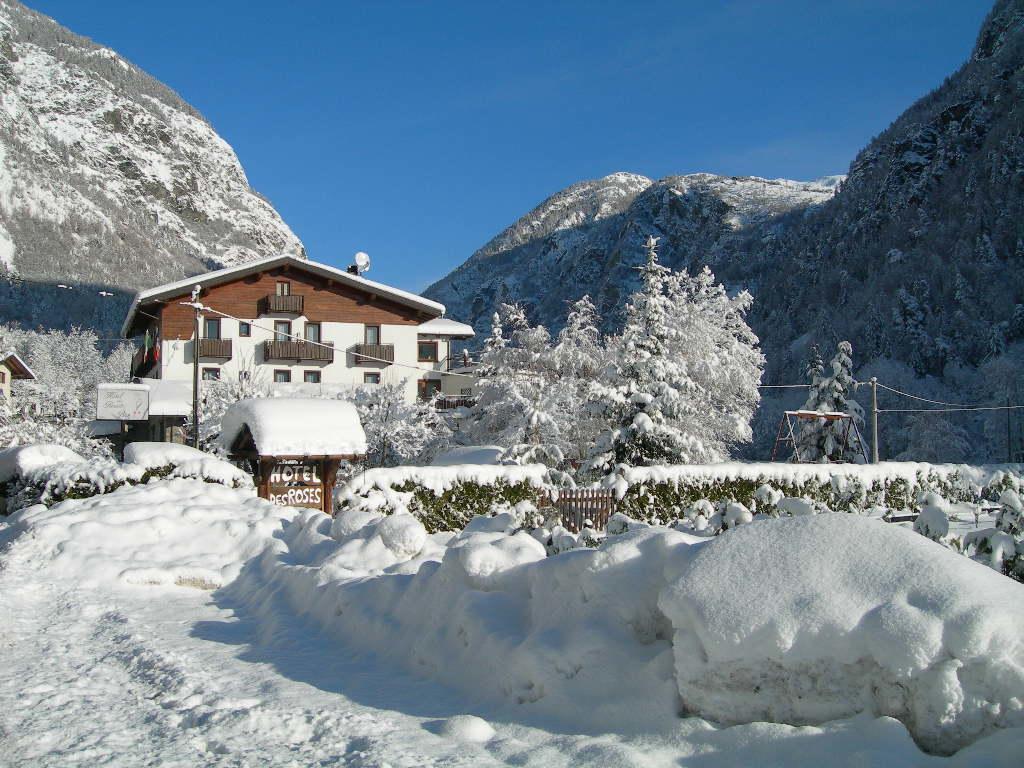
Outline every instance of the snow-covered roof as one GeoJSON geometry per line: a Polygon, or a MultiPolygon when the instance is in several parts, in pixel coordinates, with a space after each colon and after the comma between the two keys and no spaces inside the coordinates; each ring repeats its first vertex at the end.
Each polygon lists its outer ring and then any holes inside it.
{"type": "Polygon", "coordinates": [[[267,270],[282,264],[326,277],[359,289],[382,296],[425,312],[442,316],[446,310],[444,305],[415,294],[385,285],[328,265],[303,259],[287,254],[283,254],[253,261],[191,277],[139,292],[133,300],[121,329],[122,336],[128,335],[140,305],[147,302],[180,295],[188,292],[196,285],[206,286],[230,281],[246,275],[267,270]]]}
{"type": "Polygon", "coordinates": [[[355,406],[347,401],[301,398],[259,398],[240,401],[230,406],[222,419],[220,439],[222,448],[231,451],[247,428],[251,436],[258,454],[264,456],[360,456],[366,454],[366,438],[355,406]]]}
{"type": "Polygon", "coordinates": [[[0,354],[0,362],[7,365],[11,372],[13,379],[29,379],[33,380],[37,377],[25,361],[15,352],[12,351],[0,354]]]}
{"type": "Polygon", "coordinates": [[[417,328],[418,334],[423,334],[449,336],[460,338],[470,338],[476,335],[472,326],[448,318],[438,317],[420,324],[417,328]]]}

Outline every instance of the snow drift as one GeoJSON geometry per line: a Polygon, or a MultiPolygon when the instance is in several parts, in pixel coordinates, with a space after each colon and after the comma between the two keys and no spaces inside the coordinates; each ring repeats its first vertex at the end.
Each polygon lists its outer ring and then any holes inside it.
{"type": "Polygon", "coordinates": [[[363,510],[330,519],[316,511],[302,514],[233,588],[258,611],[267,609],[266,595],[283,595],[293,610],[309,615],[342,639],[483,699],[527,709],[528,715],[588,730],[651,727],[675,718],[680,710],[731,723],[765,720],[789,723],[817,723],[862,712],[899,717],[922,746],[937,752],[953,752],[997,728],[1024,725],[1021,697],[1024,686],[1024,587],[910,532],[846,514],[768,521],[742,527],[710,542],[668,529],[633,524],[595,550],[574,550],[551,558],[529,534],[514,531],[512,515],[478,518],[457,537],[427,536],[411,515],[382,517],[363,510]]]}
{"type": "Polygon", "coordinates": [[[825,515],[774,521],[743,527],[696,549],[658,600],[659,607],[672,623],[677,683],[686,709],[723,722],[762,720],[799,724],[817,723],[867,711],[900,719],[926,749],[950,753],[997,727],[1024,725],[1024,587],[908,530],[851,515],[825,515]]]}

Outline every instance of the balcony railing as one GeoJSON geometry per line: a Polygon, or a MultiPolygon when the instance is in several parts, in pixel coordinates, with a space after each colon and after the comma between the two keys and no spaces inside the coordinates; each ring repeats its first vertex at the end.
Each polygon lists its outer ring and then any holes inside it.
{"type": "Polygon", "coordinates": [[[199,338],[199,358],[230,359],[232,356],[232,339],[199,338]]]}
{"type": "Polygon", "coordinates": [[[352,350],[355,364],[366,363],[390,364],[394,362],[394,344],[355,344],[352,350]]]}
{"type": "Polygon", "coordinates": [[[261,299],[259,309],[261,314],[277,313],[302,314],[304,309],[303,295],[282,295],[270,294],[261,299]]]}
{"type": "Polygon", "coordinates": [[[476,397],[472,396],[437,396],[433,402],[436,410],[453,410],[459,408],[470,408],[476,403],[476,397]]]}
{"type": "Polygon", "coordinates": [[[270,340],[263,342],[264,360],[291,360],[300,361],[333,362],[334,358],[333,342],[323,342],[315,344],[310,342],[297,340],[275,341],[270,340]]]}

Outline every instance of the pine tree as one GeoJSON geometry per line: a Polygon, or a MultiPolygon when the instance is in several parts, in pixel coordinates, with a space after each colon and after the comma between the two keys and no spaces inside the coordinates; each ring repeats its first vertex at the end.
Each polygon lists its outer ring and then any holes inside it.
{"type": "Polygon", "coordinates": [[[684,271],[676,273],[658,263],[656,237],[647,238],[647,260],[641,268],[641,289],[628,300],[624,332],[609,343],[609,363],[592,390],[592,406],[609,424],[592,452],[590,466],[606,473],[618,466],[711,462],[725,459],[734,445],[751,440],[750,421],[760,397],[758,388],[764,360],[744,317],[753,300],[747,291],[730,298],[707,267],[693,277],[684,271]]]}
{"type": "Polygon", "coordinates": [[[822,412],[843,413],[852,415],[856,430],[850,428],[845,447],[844,440],[849,424],[842,420],[802,420],[797,440],[797,454],[801,462],[864,462],[864,451],[859,432],[864,426],[863,409],[851,396],[855,383],[852,372],[852,347],[848,341],[843,341],[838,344],[837,350],[826,371],[818,372],[808,369],[811,375],[810,390],[802,410],[822,412]]]}

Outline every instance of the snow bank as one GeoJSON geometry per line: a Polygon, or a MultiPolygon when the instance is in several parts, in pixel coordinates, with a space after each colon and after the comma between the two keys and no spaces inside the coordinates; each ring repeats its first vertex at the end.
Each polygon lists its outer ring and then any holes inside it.
{"type": "Polygon", "coordinates": [[[282,538],[232,585],[232,593],[259,613],[281,595],[295,612],[308,615],[340,639],[491,703],[499,703],[558,726],[596,731],[671,726],[683,701],[687,711],[731,723],[764,720],[788,723],[817,723],[861,712],[897,716],[929,750],[953,751],[997,728],[1024,724],[1021,695],[1024,690],[1024,588],[907,530],[851,515],[828,515],[751,523],[712,540],[627,521],[597,549],[576,549],[550,558],[532,536],[514,530],[512,514],[477,519],[450,540],[427,536],[408,515],[385,518],[364,510],[344,513],[334,520],[312,510],[295,519],[282,538]],[[396,518],[397,536],[386,532],[385,523],[396,518]]]}
{"type": "Polygon", "coordinates": [[[447,466],[468,464],[491,465],[501,465],[501,456],[505,453],[505,449],[500,446],[492,445],[480,445],[478,446],[458,446],[440,454],[431,462],[432,466],[447,466]]]}
{"type": "Polygon", "coordinates": [[[7,556],[32,561],[35,568],[45,569],[47,578],[66,579],[83,584],[177,585],[212,589],[224,585],[236,577],[244,562],[257,555],[297,510],[276,506],[247,492],[199,481],[178,479],[120,488],[116,492],[86,499],[70,499],[48,508],[37,504],[14,514],[7,520],[14,533],[14,542],[7,556]]]}
{"type": "Polygon", "coordinates": [[[1024,724],[1024,587],[906,529],[851,515],[826,515],[767,521],[737,529],[696,550],[659,598],[659,607],[673,624],[675,665],[680,694],[687,709],[726,723],[765,720],[798,724],[823,722],[865,711],[900,718],[925,748],[950,753],[994,729],[1024,724]]]}
{"type": "Polygon", "coordinates": [[[23,477],[33,472],[60,464],[80,464],[85,462],[84,458],[75,452],[61,445],[48,443],[43,444],[23,445],[0,450],[0,483],[5,483],[17,478],[23,477]]]}
{"type": "Polygon", "coordinates": [[[166,477],[197,478],[220,483],[230,487],[243,488],[252,487],[252,477],[246,472],[226,461],[194,448],[182,444],[159,442],[136,442],[126,445],[124,453],[125,462],[136,465],[148,470],[159,470],[172,467],[166,477]]]}
{"type": "Polygon", "coordinates": [[[220,438],[221,447],[227,451],[246,427],[250,432],[260,455],[286,456],[364,455],[366,451],[366,438],[355,406],[348,401],[301,398],[258,398],[239,401],[230,406],[223,417],[220,438]]]}

